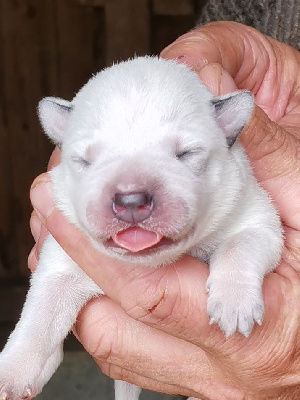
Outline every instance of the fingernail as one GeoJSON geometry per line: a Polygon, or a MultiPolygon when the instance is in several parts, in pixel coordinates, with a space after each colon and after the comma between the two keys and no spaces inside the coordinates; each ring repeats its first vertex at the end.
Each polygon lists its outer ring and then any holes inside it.
{"type": "Polygon", "coordinates": [[[45,182],[47,183],[42,183],[38,184],[31,189],[30,196],[32,204],[34,208],[42,217],[47,218],[50,216],[53,211],[54,207],[54,202],[53,198],[52,185],[50,182],[45,182]]]}
{"type": "Polygon", "coordinates": [[[214,63],[204,66],[200,71],[196,71],[201,80],[208,88],[212,93],[218,96],[227,93],[235,91],[237,88],[233,79],[227,71],[219,64],[214,63]]]}

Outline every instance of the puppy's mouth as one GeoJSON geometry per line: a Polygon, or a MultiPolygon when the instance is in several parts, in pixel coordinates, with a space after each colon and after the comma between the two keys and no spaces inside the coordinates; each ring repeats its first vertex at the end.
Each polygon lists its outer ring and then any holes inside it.
{"type": "Polygon", "coordinates": [[[114,249],[120,248],[126,250],[131,253],[144,253],[150,250],[157,250],[162,247],[168,245],[175,244],[172,240],[167,238],[160,233],[151,231],[141,228],[137,226],[134,226],[121,231],[120,231],[109,238],[105,243],[106,247],[116,248],[114,249]]]}

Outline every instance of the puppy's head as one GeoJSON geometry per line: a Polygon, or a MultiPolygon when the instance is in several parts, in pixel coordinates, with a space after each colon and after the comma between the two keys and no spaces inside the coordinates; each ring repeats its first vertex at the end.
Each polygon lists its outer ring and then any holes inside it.
{"type": "MultiPolygon", "coordinates": [[[[238,134],[250,116],[253,104],[251,93],[244,91],[237,92],[215,99],[200,82],[196,74],[182,64],[157,58],[143,57],[117,64],[97,74],[83,87],[71,102],[56,98],[44,98],[39,105],[39,116],[45,132],[61,149],[61,163],[52,172],[57,203],[68,218],[87,233],[96,247],[107,254],[131,261],[154,265],[173,260],[207,236],[217,225],[218,220],[226,211],[226,207],[219,204],[228,201],[224,198],[224,188],[237,171],[232,165],[231,149],[238,134]]],[[[225,192],[229,200],[235,189],[229,184],[225,192]]]]}

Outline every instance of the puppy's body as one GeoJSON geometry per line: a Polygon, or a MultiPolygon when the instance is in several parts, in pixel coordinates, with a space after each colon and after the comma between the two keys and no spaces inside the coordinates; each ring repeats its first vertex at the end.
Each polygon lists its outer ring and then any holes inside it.
{"type": "MultiPolygon", "coordinates": [[[[69,219],[88,235],[93,245],[101,252],[128,262],[154,266],[175,260],[184,252],[210,263],[210,272],[207,285],[209,293],[207,307],[211,322],[217,322],[227,336],[237,330],[247,336],[255,321],[261,323],[263,312],[261,285],[264,275],[275,267],[280,257],[282,238],[279,219],[267,195],[259,186],[253,177],[249,163],[236,137],[249,118],[252,108],[252,98],[249,92],[238,92],[215,99],[202,85],[195,74],[184,65],[160,59],[144,57],[121,63],[99,73],[84,86],[71,103],[60,99],[45,98],[39,106],[41,121],[47,134],[62,148],[61,163],[51,173],[57,205],[69,219]]],[[[88,300],[103,292],[63,251],[52,237],[48,236],[42,250],[38,267],[32,277],[30,290],[20,319],[0,357],[0,398],[13,400],[36,395],[54,373],[62,358],[62,343],[73,324],[79,311],[88,300]]],[[[140,390],[135,386],[118,382],[116,392],[116,400],[136,400],[140,390]]]]}

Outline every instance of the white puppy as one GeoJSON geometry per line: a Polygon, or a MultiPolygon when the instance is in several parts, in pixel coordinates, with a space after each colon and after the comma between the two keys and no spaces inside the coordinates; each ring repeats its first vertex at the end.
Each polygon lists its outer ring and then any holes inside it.
{"type": "MultiPolygon", "coordinates": [[[[155,266],[175,260],[184,252],[210,263],[210,275],[207,283],[208,295],[207,311],[211,321],[217,322],[227,337],[237,330],[246,336],[250,333],[254,322],[261,324],[263,313],[263,304],[261,286],[264,275],[273,269],[279,261],[282,245],[280,221],[267,194],[254,180],[248,160],[236,138],[251,114],[254,102],[249,91],[238,91],[215,99],[201,83],[196,74],[185,65],[157,58],[143,57],[118,64],[97,74],[83,87],[71,102],[56,98],[45,98],[39,104],[39,115],[45,132],[61,149],[61,163],[51,171],[57,205],[68,219],[81,229],[100,252],[133,263],[155,266]]],[[[0,399],[12,400],[28,398],[39,393],[61,362],[63,341],[74,323],[78,312],[88,300],[103,292],[64,252],[49,235],[44,244],[38,266],[32,277],[31,284],[21,318],[0,356],[0,399]]],[[[140,389],[120,381],[116,388],[116,400],[137,400],[140,389]]]]}

